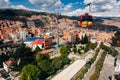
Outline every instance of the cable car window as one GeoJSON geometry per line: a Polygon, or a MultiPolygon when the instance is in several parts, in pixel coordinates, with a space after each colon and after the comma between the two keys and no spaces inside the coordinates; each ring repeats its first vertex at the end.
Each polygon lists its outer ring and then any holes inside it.
{"type": "Polygon", "coordinates": [[[84,16],[83,18],[82,16],[82,21],[93,21],[93,20],[92,16],[84,16]]]}

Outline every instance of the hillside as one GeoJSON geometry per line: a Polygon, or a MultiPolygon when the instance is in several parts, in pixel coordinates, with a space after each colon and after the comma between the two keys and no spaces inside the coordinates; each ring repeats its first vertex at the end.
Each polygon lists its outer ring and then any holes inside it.
{"type": "MultiPolygon", "coordinates": [[[[45,15],[43,16],[49,15],[51,17],[52,16],[56,16],[54,14],[45,12],[38,12],[32,11],[21,9],[0,9],[0,20],[22,20],[28,18],[26,17],[30,17],[34,15],[38,16],[41,15],[45,15]],[[20,16],[23,16],[25,18],[20,18],[20,16]]],[[[67,16],[59,15],[58,18],[69,18],[67,16]]]]}
{"type": "Polygon", "coordinates": [[[114,20],[110,20],[104,19],[104,20],[102,24],[113,26],[116,26],[120,28],[120,21],[114,20]]]}
{"type": "MultiPolygon", "coordinates": [[[[32,11],[21,9],[0,9],[0,20],[4,21],[5,20],[16,21],[20,21],[24,23],[26,27],[27,23],[27,21],[32,21],[34,22],[36,27],[43,27],[47,28],[51,27],[55,27],[55,18],[56,20],[55,14],[44,12],[38,12],[32,11]]],[[[108,30],[117,30],[117,27],[115,26],[120,26],[120,25],[119,21],[115,21],[119,19],[118,17],[118,19],[114,18],[104,18],[100,17],[93,17],[95,18],[94,22],[94,26],[93,29],[97,29],[102,30],[106,29],[106,26],[108,30]],[[112,19],[112,23],[111,20],[111,19],[112,19]]],[[[75,27],[79,27],[79,16],[74,16],[70,17],[62,15],[58,15],[57,18],[58,16],[58,22],[61,29],[62,30],[64,28],[75,27]]]]}
{"type": "MultiPolygon", "coordinates": [[[[5,24],[7,20],[8,22],[11,21],[19,21],[23,23],[24,24],[23,26],[27,27],[27,23],[28,21],[32,21],[34,22],[36,27],[45,27],[43,28],[55,27],[55,25],[56,15],[52,13],[42,12],[38,12],[26,10],[20,9],[0,9],[0,20],[4,22],[5,20],[5,24]]],[[[77,20],[74,20],[67,16],[62,15],[58,14],[58,17],[57,15],[59,25],[63,27],[68,26],[69,26],[69,25],[74,27],[76,24],[78,27],[78,23],[77,20]]],[[[2,22],[1,23],[2,25],[2,22]]]]}

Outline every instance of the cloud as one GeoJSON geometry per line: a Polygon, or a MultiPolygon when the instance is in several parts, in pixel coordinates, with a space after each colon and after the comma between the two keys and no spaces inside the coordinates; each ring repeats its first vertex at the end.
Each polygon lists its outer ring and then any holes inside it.
{"type": "Polygon", "coordinates": [[[11,3],[10,2],[9,0],[0,0],[0,8],[4,8],[9,7],[7,6],[11,3]]]}
{"type": "Polygon", "coordinates": [[[49,8],[58,7],[62,5],[62,4],[61,0],[29,0],[31,4],[33,4],[39,6],[41,8],[47,8],[45,9],[49,8]]]}
{"type": "Polygon", "coordinates": [[[17,6],[13,5],[12,4],[11,8],[20,9],[30,9],[28,8],[27,8],[23,5],[15,5],[17,6]]]}
{"type": "Polygon", "coordinates": [[[63,13],[64,15],[73,16],[79,16],[85,13],[88,13],[89,7],[84,8],[86,9],[81,9],[81,8],[71,11],[72,12],[63,13]]]}
{"type": "MultiPolygon", "coordinates": [[[[120,14],[120,9],[119,11],[120,7],[120,1],[112,0],[84,0],[84,5],[89,4],[87,3],[92,3],[91,8],[91,12],[89,12],[95,16],[112,16],[110,17],[115,16],[120,16],[119,12],[120,14]]],[[[80,8],[66,13],[65,14],[67,15],[72,16],[75,15],[73,16],[78,16],[89,11],[89,7],[87,6],[83,9],[80,8]]]]}
{"type": "Polygon", "coordinates": [[[64,7],[64,10],[70,10],[72,7],[72,3],[69,4],[64,7]]]}
{"type": "Polygon", "coordinates": [[[83,11],[81,10],[83,9],[77,9],[75,10],[67,13],[63,13],[64,15],[73,16],[79,16],[79,12],[83,11]]]}
{"type": "Polygon", "coordinates": [[[23,6],[25,5],[19,4],[21,5],[11,5],[10,8],[17,9],[24,9],[32,11],[41,12],[46,11],[47,13],[47,10],[40,9],[42,10],[33,9],[23,6]]]}
{"type": "Polygon", "coordinates": [[[68,11],[74,7],[74,6],[84,4],[81,2],[73,2],[75,3],[70,3],[66,5],[64,5],[63,10],[68,11]]]}
{"type": "Polygon", "coordinates": [[[84,4],[87,4],[94,1],[95,0],[84,0],[84,4]]]}

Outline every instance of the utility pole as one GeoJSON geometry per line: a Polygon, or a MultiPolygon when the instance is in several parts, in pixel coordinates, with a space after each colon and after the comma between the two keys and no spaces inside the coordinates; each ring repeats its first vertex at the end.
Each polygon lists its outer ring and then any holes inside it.
{"type": "MultiPolygon", "coordinates": [[[[56,19],[55,20],[56,32],[56,47],[55,45],[56,49],[54,52],[57,54],[58,54],[59,41],[59,33],[58,20],[58,14],[55,7],[57,6],[55,5],[57,1],[58,0],[52,0],[54,1],[52,5],[50,5],[53,6],[53,12],[55,15],[56,19]]],[[[50,7],[50,6],[49,6],[49,7],[50,7]]]]}
{"type": "Polygon", "coordinates": [[[89,6],[89,13],[91,13],[91,10],[92,6],[91,8],[92,4],[93,4],[98,1],[100,0],[95,0],[93,1],[88,3],[87,6],[89,6]]]}
{"type": "Polygon", "coordinates": [[[58,54],[59,41],[59,33],[58,20],[58,15],[57,10],[55,10],[56,9],[55,6],[56,0],[54,0],[54,9],[56,20],[55,22],[56,24],[56,54],[58,54]]]}
{"type": "Polygon", "coordinates": [[[92,3],[91,2],[86,5],[89,6],[89,14],[91,11],[91,7],[92,3]]]}
{"type": "Polygon", "coordinates": [[[59,41],[59,33],[58,20],[58,13],[55,13],[56,17],[56,49],[58,55],[58,53],[59,41]]]}

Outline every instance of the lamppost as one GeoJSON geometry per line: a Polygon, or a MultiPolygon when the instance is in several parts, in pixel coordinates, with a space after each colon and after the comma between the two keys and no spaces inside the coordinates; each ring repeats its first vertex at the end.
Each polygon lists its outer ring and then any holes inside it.
{"type": "Polygon", "coordinates": [[[49,7],[53,6],[52,9],[53,7],[53,12],[55,17],[56,17],[55,21],[56,31],[56,39],[55,42],[56,40],[56,44],[55,48],[56,48],[54,52],[58,54],[59,41],[59,34],[58,21],[58,14],[56,10],[56,5],[55,5],[57,1],[58,0],[53,0],[54,2],[49,6],[46,8],[51,8],[49,7]]]}
{"type": "Polygon", "coordinates": [[[58,13],[55,13],[56,17],[56,45],[57,55],[58,53],[59,41],[59,33],[58,20],[58,13]]]}
{"type": "Polygon", "coordinates": [[[59,41],[59,33],[58,20],[58,16],[59,16],[55,7],[55,3],[58,1],[54,0],[54,9],[56,20],[55,19],[56,27],[56,54],[58,54],[59,41]]]}

